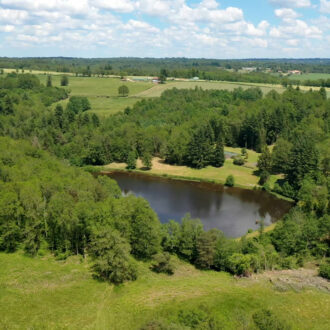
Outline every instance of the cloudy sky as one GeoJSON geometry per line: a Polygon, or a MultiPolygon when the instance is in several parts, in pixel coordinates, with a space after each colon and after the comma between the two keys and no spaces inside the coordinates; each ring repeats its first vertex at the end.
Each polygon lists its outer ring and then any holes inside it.
{"type": "Polygon", "coordinates": [[[59,56],[104,57],[130,56],[145,57],[194,57],[217,58],[278,57],[330,57],[330,0],[153,0],[0,0],[0,56],[59,56]]]}

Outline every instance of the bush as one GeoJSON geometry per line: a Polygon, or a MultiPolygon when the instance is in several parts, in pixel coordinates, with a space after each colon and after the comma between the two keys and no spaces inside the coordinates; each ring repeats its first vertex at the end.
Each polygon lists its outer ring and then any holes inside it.
{"type": "Polygon", "coordinates": [[[321,264],[319,270],[319,274],[320,276],[329,280],[330,280],[330,263],[323,263],[325,264],[321,264]]]}
{"type": "Polygon", "coordinates": [[[232,274],[243,276],[248,276],[252,271],[251,263],[252,259],[251,255],[246,255],[239,253],[235,253],[229,257],[228,262],[229,269],[232,274]]]}
{"type": "Polygon", "coordinates": [[[241,156],[236,156],[235,158],[234,156],[233,164],[236,165],[240,166],[244,165],[245,161],[241,156]]]}
{"type": "Polygon", "coordinates": [[[229,175],[226,180],[225,185],[231,187],[233,187],[235,183],[234,177],[233,175],[229,175]]]}
{"type": "Polygon", "coordinates": [[[171,260],[171,256],[169,253],[165,252],[163,253],[159,253],[154,256],[153,257],[152,265],[151,266],[151,270],[152,270],[158,273],[165,273],[171,275],[174,273],[174,266],[171,260]]]}
{"type": "Polygon", "coordinates": [[[268,310],[263,309],[253,314],[253,320],[257,328],[261,330],[278,330],[291,329],[291,327],[289,326],[281,320],[278,319],[272,312],[268,310]]]}

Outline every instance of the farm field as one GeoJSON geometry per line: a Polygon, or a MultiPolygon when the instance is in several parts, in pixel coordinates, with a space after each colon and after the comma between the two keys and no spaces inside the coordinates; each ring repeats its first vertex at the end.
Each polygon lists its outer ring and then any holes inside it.
{"type": "Polygon", "coordinates": [[[193,310],[202,306],[216,317],[224,329],[253,329],[252,313],[264,308],[274,311],[279,318],[285,321],[295,329],[327,329],[330,321],[328,311],[330,301],[326,281],[316,277],[313,270],[301,270],[296,272],[300,277],[310,281],[312,285],[304,287],[304,279],[298,283],[286,283],[279,280],[282,276],[293,281],[295,277],[285,274],[268,272],[262,275],[256,275],[250,278],[237,279],[226,273],[210,271],[199,271],[192,266],[176,259],[176,269],[174,275],[155,274],[148,270],[148,264],[139,262],[139,277],[137,281],[126,283],[117,287],[92,279],[89,262],[72,256],[65,261],[55,261],[53,257],[49,256],[31,258],[19,253],[11,254],[0,253],[0,328],[7,329],[138,329],[151,320],[167,319],[175,321],[180,309],[193,310]]]}
{"type": "MultiPolygon", "coordinates": [[[[241,166],[234,165],[232,159],[226,159],[224,166],[220,168],[216,168],[211,166],[201,169],[196,169],[185,166],[179,166],[166,164],[162,159],[155,157],[152,161],[152,169],[148,171],[143,170],[142,162],[138,159],[136,171],[154,175],[183,178],[197,180],[204,180],[224,184],[228,175],[233,175],[235,179],[235,186],[250,189],[258,185],[259,178],[254,173],[257,169],[256,164],[260,154],[248,149],[249,158],[248,161],[245,165],[241,166]]],[[[106,170],[125,170],[127,164],[123,163],[112,163],[102,167],[106,170]]],[[[225,147],[225,151],[232,152],[240,154],[241,150],[240,148],[235,148],[225,147]]],[[[270,183],[273,184],[279,176],[271,175],[270,179],[270,183]]]]}

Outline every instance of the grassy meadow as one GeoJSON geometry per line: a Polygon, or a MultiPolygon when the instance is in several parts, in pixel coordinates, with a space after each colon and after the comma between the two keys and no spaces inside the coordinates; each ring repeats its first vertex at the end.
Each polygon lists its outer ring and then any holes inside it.
{"type": "Polygon", "coordinates": [[[324,73],[308,73],[304,74],[298,75],[293,75],[289,76],[289,79],[296,80],[304,81],[305,80],[313,80],[326,79],[324,80],[330,79],[330,74],[324,73]]]}
{"type": "Polygon", "coordinates": [[[164,91],[168,89],[174,88],[183,89],[193,89],[197,87],[204,89],[212,89],[221,90],[223,89],[231,91],[236,88],[241,87],[245,89],[253,87],[260,87],[264,94],[274,89],[280,93],[284,91],[283,87],[278,85],[245,83],[234,82],[202,81],[169,81],[165,84],[161,85],[156,85],[150,89],[144,91],[136,95],[142,97],[159,97],[162,93],[164,91]]]}
{"type": "Polygon", "coordinates": [[[144,262],[139,263],[139,277],[137,281],[124,284],[116,287],[92,278],[88,262],[76,257],[71,257],[65,261],[56,261],[50,256],[31,258],[18,253],[12,254],[0,253],[0,329],[110,329],[114,330],[139,329],[150,320],[166,319],[175,323],[179,310],[204,309],[212,313],[225,329],[254,329],[252,315],[255,311],[265,308],[272,310],[279,318],[292,325],[293,329],[328,329],[330,318],[328,313],[330,301],[329,293],[315,288],[303,288],[293,285],[279,286],[266,275],[259,275],[249,278],[237,279],[226,273],[219,273],[212,271],[200,271],[182,261],[176,260],[176,270],[173,276],[152,273],[144,262]]]}
{"type": "MultiPolygon", "coordinates": [[[[69,85],[67,88],[71,91],[70,95],[75,96],[87,96],[91,104],[91,108],[90,112],[93,112],[101,116],[107,116],[123,110],[128,106],[132,106],[136,102],[141,99],[135,95],[154,86],[151,82],[122,82],[119,78],[97,77],[81,77],[69,76],[69,85]],[[118,97],[118,87],[124,84],[129,88],[129,97],[118,97]]],[[[61,76],[57,75],[52,75],[52,82],[53,86],[60,86],[60,82],[61,76]]],[[[38,76],[42,83],[46,84],[47,75],[43,74],[38,76]]],[[[66,104],[67,100],[62,103],[66,104]]]]}
{"type": "MultiPolygon", "coordinates": [[[[155,85],[151,82],[143,81],[127,81],[123,82],[117,77],[77,77],[71,74],[67,74],[69,77],[69,84],[68,88],[73,96],[87,96],[91,104],[91,110],[88,111],[104,117],[122,111],[127,107],[132,106],[138,101],[144,98],[155,97],[159,97],[165,90],[174,88],[183,89],[192,89],[196,88],[221,90],[223,89],[231,91],[239,87],[245,89],[253,87],[259,87],[266,94],[273,89],[280,93],[286,89],[280,85],[276,85],[256,83],[233,82],[211,81],[190,81],[186,79],[172,81],[168,81],[164,84],[155,85]],[[125,84],[129,89],[129,93],[128,97],[118,97],[118,87],[125,84]]],[[[57,72],[48,72],[33,70],[31,72],[26,70],[25,73],[37,74],[41,82],[45,84],[49,73],[52,77],[53,86],[60,86],[60,80],[63,73],[57,72]]],[[[325,79],[330,77],[328,74],[305,74],[307,75],[292,76],[292,79],[325,79]]],[[[300,89],[308,91],[311,87],[301,86],[300,89]]],[[[4,69],[8,73],[16,70],[11,69],[4,69]]],[[[64,106],[67,102],[67,100],[61,102],[64,106]]],[[[330,97],[330,89],[328,88],[327,93],[330,97]]],[[[311,89],[319,89],[316,86],[311,89]]]]}
{"type": "MultiPolygon", "coordinates": [[[[179,166],[166,164],[162,159],[155,157],[152,161],[152,169],[146,172],[143,168],[142,162],[139,159],[137,163],[137,169],[134,171],[146,173],[152,175],[166,176],[187,179],[207,181],[224,184],[228,175],[233,175],[235,179],[235,186],[250,189],[258,185],[259,176],[255,175],[257,161],[260,154],[252,150],[248,150],[249,157],[247,162],[242,166],[233,165],[233,159],[227,158],[223,167],[217,168],[210,166],[200,169],[196,169],[185,166],[179,166]]],[[[127,164],[123,163],[112,163],[102,167],[106,170],[125,170],[127,164]]],[[[225,147],[225,151],[232,152],[240,154],[241,150],[240,148],[235,148],[225,147]]],[[[279,176],[272,175],[270,178],[270,183],[273,184],[279,176]]]]}

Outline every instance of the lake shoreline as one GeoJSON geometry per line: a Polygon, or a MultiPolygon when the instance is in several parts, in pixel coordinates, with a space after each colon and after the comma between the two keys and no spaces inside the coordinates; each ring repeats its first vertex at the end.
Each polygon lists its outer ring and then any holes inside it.
{"type": "MultiPolygon", "coordinates": [[[[168,174],[161,174],[149,172],[138,169],[131,170],[125,169],[111,168],[97,167],[98,170],[94,167],[93,173],[96,173],[102,175],[108,175],[112,173],[119,173],[132,174],[138,176],[150,177],[154,177],[159,179],[177,181],[185,181],[195,183],[200,185],[206,188],[211,188],[211,187],[215,190],[220,190],[215,188],[222,188],[220,189],[228,188],[232,188],[226,186],[224,181],[216,180],[194,177],[183,176],[168,174]]],[[[240,188],[238,189],[261,191],[261,187],[255,186],[250,186],[235,184],[233,188],[240,188]]],[[[278,199],[287,201],[294,205],[294,201],[290,198],[281,195],[274,192],[266,192],[278,199]]]]}

